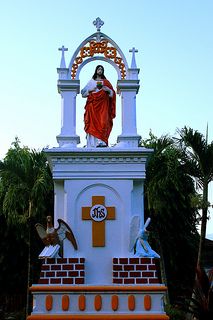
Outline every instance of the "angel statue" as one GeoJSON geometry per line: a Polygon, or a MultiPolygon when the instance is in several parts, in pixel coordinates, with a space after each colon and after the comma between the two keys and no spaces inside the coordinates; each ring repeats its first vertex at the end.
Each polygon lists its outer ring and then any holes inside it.
{"type": "Polygon", "coordinates": [[[135,215],[132,219],[130,229],[130,242],[129,251],[132,252],[133,250],[135,258],[136,257],[145,257],[156,258],[160,258],[160,257],[151,247],[148,242],[148,235],[149,231],[146,229],[148,226],[151,220],[150,218],[147,219],[145,224],[144,224],[143,228],[140,229],[140,217],[135,215]]]}
{"type": "Polygon", "coordinates": [[[59,228],[55,228],[53,227],[52,218],[51,216],[47,216],[47,227],[45,230],[44,226],[38,223],[35,226],[38,234],[41,239],[45,245],[45,247],[39,255],[39,259],[63,257],[63,242],[66,237],[72,244],[75,250],[78,250],[76,240],[72,231],[68,225],[61,219],[58,219],[59,228]]]}

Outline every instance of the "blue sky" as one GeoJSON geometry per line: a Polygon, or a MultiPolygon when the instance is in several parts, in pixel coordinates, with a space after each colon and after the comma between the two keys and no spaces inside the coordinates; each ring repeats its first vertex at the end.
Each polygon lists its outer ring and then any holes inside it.
{"type": "MultiPolygon", "coordinates": [[[[0,86],[1,90],[0,145],[0,158],[3,158],[15,136],[19,137],[23,145],[27,145],[31,148],[41,149],[46,146],[57,146],[56,137],[60,132],[61,115],[60,110],[60,97],[56,90],[57,74],[56,69],[60,63],[60,53],[57,49],[64,44],[69,50],[66,54],[66,60],[67,66],[73,53],[82,41],[96,30],[92,23],[95,18],[99,16],[105,23],[101,30],[118,44],[130,64],[131,60],[129,49],[135,46],[139,51],[136,56],[137,67],[141,69],[139,74],[141,87],[137,97],[137,122],[138,132],[143,138],[147,138],[150,129],[158,136],[165,134],[174,135],[177,128],[182,128],[185,124],[205,134],[207,123],[209,127],[209,141],[213,141],[213,83],[212,79],[213,69],[213,0],[159,0],[105,1],[40,0],[35,1],[19,0],[9,0],[1,2],[0,11],[1,69],[0,86]]],[[[82,144],[84,144],[83,119],[83,110],[85,101],[78,97],[77,102],[77,132],[81,137],[82,144]]],[[[118,113],[111,137],[111,143],[115,142],[117,137],[120,133],[120,108],[118,99],[118,113]]],[[[83,86],[91,76],[94,65],[89,68],[87,64],[80,74],[81,86],[83,86]]],[[[116,74],[110,65],[105,73],[114,85],[116,84],[116,74]]],[[[211,220],[207,231],[213,233],[213,222],[211,220]]],[[[213,194],[211,185],[210,190],[211,199],[213,194]]]]}

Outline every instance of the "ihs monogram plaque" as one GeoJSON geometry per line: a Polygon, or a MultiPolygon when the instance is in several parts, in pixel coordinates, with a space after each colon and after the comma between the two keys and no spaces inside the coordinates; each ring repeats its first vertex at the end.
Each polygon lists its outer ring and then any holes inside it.
{"type": "Polygon", "coordinates": [[[105,197],[103,196],[93,196],[92,199],[92,207],[83,207],[82,210],[82,219],[85,220],[91,220],[92,222],[92,246],[95,247],[104,247],[105,245],[105,221],[108,220],[114,220],[115,218],[115,208],[113,207],[105,207],[105,197]]]}

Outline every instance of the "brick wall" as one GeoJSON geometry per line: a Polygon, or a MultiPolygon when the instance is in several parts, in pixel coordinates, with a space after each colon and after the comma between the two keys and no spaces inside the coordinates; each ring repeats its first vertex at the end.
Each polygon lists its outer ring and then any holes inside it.
{"type": "Polygon", "coordinates": [[[39,284],[84,284],[85,280],[85,259],[83,258],[48,258],[50,259],[46,259],[41,268],[41,272],[39,282],[39,284]]]}
{"type": "Polygon", "coordinates": [[[113,284],[145,284],[143,285],[150,284],[155,284],[159,283],[159,278],[158,280],[155,262],[155,259],[151,258],[113,258],[113,284]]]}
{"type": "MultiPolygon", "coordinates": [[[[133,284],[137,285],[144,284],[160,284],[157,274],[156,268],[155,259],[151,258],[113,258],[113,267],[112,284],[133,284]]],[[[50,259],[45,259],[45,260],[41,268],[40,278],[38,284],[85,284],[85,258],[52,258],[50,259]]]]}

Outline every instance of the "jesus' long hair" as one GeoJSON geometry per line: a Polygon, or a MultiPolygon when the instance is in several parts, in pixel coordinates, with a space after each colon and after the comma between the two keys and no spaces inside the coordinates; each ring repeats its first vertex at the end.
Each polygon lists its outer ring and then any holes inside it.
{"type": "Polygon", "coordinates": [[[98,65],[95,70],[95,72],[92,78],[95,80],[96,80],[97,76],[97,71],[99,67],[101,67],[103,71],[103,74],[101,75],[101,79],[106,79],[105,75],[104,74],[104,67],[102,65],[98,65]]]}

